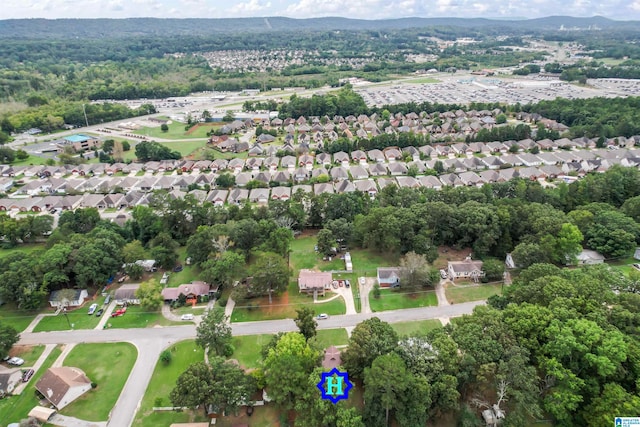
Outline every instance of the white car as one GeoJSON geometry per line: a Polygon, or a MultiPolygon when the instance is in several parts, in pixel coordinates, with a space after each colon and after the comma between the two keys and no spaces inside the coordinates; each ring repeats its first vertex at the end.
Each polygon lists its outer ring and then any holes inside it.
{"type": "Polygon", "coordinates": [[[321,320],[328,319],[328,315],[329,314],[323,313],[317,315],[317,319],[321,320]]]}
{"type": "Polygon", "coordinates": [[[20,366],[24,364],[24,360],[22,358],[16,357],[12,357],[6,362],[11,365],[20,366]]]}
{"type": "Polygon", "coordinates": [[[194,315],[192,314],[184,314],[181,316],[181,320],[192,320],[194,319],[194,315]]]}
{"type": "Polygon", "coordinates": [[[89,308],[88,315],[90,315],[94,314],[98,306],[98,304],[94,303],[89,308]]]}

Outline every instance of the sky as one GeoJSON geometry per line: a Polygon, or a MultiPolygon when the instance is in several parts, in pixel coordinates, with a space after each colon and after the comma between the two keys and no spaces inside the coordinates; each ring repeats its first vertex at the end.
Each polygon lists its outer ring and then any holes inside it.
{"type": "Polygon", "coordinates": [[[295,18],[305,18],[331,16],[365,19],[374,19],[412,17],[436,17],[535,18],[553,15],[586,16],[599,15],[618,20],[640,20],[640,0],[603,0],[599,1],[581,0],[397,0],[1,0],[0,19],[33,18],[119,18],[142,17],[177,18],[207,18],[285,16],[295,18]]]}

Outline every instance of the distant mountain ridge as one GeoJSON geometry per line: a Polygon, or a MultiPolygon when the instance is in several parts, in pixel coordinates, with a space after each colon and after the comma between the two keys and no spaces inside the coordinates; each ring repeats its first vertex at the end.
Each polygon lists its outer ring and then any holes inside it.
{"type": "Polygon", "coordinates": [[[552,16],[543,18],[525,19],[449,18],[420,18],[416,17],[380,20],[367,20],[338,17],[330,17],[299,19],[278,17],[202,19],[194,18],[180,19],[166,18],[88,19],[24,19],[0,20],[0,38],[37,38],[48,37],[63,38],[86,37],[92,38],[140,36],[160,36],[193,35],[202,36],[226,33],[292,31],[324,31],[343,30],[348,31],[367,30],[371,31],[431,27],[444,27],[479,28],[493,27],[526,31],[547,30],[558,30],[562,24],[565,28],[577,27],[584,28],[596,26],[603,29],[636,29],[640,27],[640,21],[617,21],[599,16],[589,17],[552,16]]]}

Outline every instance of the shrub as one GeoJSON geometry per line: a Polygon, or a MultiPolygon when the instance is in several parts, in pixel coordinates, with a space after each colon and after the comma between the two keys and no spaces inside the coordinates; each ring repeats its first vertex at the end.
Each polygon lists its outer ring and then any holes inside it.
{"type": "Polygon", "coordinates": [[[222,307],[224,307],[226,306],[228,301],[227,298],[221,298],[218,300],[218,304],[222,307]]]}
{"type": "Polygon", "coordinates": [[[165,350],[161,352],[160,356],[160,360],[165,364],[169,364],[172,360],[172,355],[170,351],[169,350],[165,350]]]}
{"type": "Polygon", "coordinates": [[[379,299],[381,295],[380,287],[378,283],[374,284],[373,293],[373,295],[375,299],[379,299]]]}
{"type": "Polygon", "coordinates": [[[98,383],[92,382],[91,383],[91,388],[93,389],[97,388],[98,385],[96,384],[98,383]]]}

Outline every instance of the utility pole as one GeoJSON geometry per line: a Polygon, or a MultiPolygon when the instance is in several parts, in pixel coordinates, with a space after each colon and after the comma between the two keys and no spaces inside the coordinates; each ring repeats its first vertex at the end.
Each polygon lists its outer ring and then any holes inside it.
{"type": "Polygon", "coordinates": [[[69,329],[72,329],[70,322],[68,318],[66,306],[64,307],[63,308],[63,314],[65,317],[68,323],[69,329]]]}

